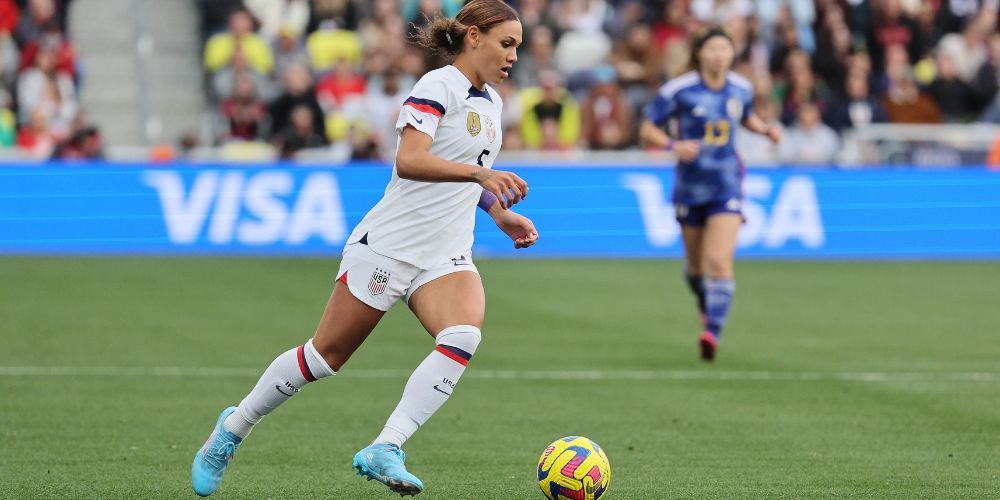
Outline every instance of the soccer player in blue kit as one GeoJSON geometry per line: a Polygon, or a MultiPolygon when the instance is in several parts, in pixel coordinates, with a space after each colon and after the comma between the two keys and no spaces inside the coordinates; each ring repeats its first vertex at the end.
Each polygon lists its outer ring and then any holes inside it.
{"type": "Polygon", "coordinates": [[[781,130],[771,126],[752,112],[753,89],[749,81],[731,71],[735,50],[730,36],[720,28],[709,28],[696,36],[692,44],[692,71],[669,81],[660,88],[654,101],[646,107],[640,135],[645,145],[673,150],[678,158],[673,199],[677,221],[681,224],[685,253],[685,272],[688,285],[697,298],[704,328],[699,338],[701,357],[708,362],[714,359],[735,289],[733,263],[739,228],[743,224],[742,206],[742,182],[745,170],[734,148],[734,134],[737,126],[741,125],[754,132],[766,135],[777,144],[781,139],[781,130]],[[674,138],[664,130],[676,119],[674,138]]]}

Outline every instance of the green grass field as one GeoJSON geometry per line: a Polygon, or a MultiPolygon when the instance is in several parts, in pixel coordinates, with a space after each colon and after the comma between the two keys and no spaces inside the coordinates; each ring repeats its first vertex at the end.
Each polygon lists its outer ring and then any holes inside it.
{"type": "MultiPolygon", "coordinates": [[[[577,434],[590,437],[607,449],[614,471],[608,499],[737,498],[999,498],[1000,490],[1000,263],[739,262],[737,298],[717,363],[708,366],[697,359],[697,319],[676,261],[481,261],[489,307],[482,345],[452,400],[407,444],[408,466],[428,484],[423,499],[539,499],[533,471],[540,451],[556,437],[577,434]]],[[[224,406],[237,403],[275,355],[309,338],[329,292],[337,262],[319,260],[1,258],[0,267],[0,498],[195,498],[189,487],[190,460],[224,406]]],[[[398,399],[407,375],[433,346],[406,308],[396,307],[339,376],[314,384],[263,422],[245,444],[217,494],[217,498],[393,498],[387,489],[352,475],[351,455],[374,437],[398,399]]]]}

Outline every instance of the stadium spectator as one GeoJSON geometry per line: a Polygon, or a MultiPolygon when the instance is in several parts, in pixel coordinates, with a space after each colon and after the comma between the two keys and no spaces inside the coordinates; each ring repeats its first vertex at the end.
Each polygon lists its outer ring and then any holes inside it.
{"type": "Polygon", "coordinates": [[[942,122],[942,114],[938,105],[931,96],[921,90],[911,74],[903,74],[897,78],[891,79],[883,101],[883,104],[890,122],[900,124],[933,124],[942,122]]]}
{"type": "Polygon", "coordinates": [[[39,107],[30,113],[29,121],[18,130],[16,143],[18,148],[27,155],[33,158],[41,160],[49,159],[54,151],[58,141],[50,131],[47,114],[43,108],[39,107]]]}
{"type": "Polygon", "coordinates": [[[267,103],[275,98],[277,90],[268,77],[250,66],[241,47],[237,46],[229,63],[224,67],[219,69],[212,77],[213,100],[221,101],[232,97],[236,88],[236,81],[241,78],[247,78],[253,81],[255,92],[267,103]]]}
{"type": "Polygon", "coordinates": [[[935,33],[937,38],[941,38],[944,34],[960,32],[968,23],[968,21],[977,15],[983,7],[990,6],[995,8],[997,4],[996,0],[939,0],[938,7],[934,20],[935,33]]]}
{"type": "Polygon", "coordinates": [[[555,45],[553,32],[551,28],[545,25],[538,25],[531,31],[530,42],[525,42],[527,50],[520,50],[519,58],[512,68],[514,79],[520,87],[532,87],[538,85],[538,76],[542,71],[554,69],[554,49],[555,45]]]}
{"type": "Polygon", "coordinates": [[[100,159],[104,158],[103,147],[103,141],[98,128],[88,123],[85,114],[81,112],[77,114],[72,125],[72,129],[68,139],[59,143],[54,149],[52,157],[64,160],[87,160],[100,159]]]}
{"type": "MultiPolygon", "coordinates": [[[[817,16],[816,9],[816,3],[822,3],[811,0],[757,0],[754,14],[757,20],[760,34],[768,46],[773,46],[775,42],[774,33],[779,33],[778,25],[789,24],[798,33],[798,39],[804,40],[801,47],[811,53],[814,45],[812,27],[817,16]]],[[[842,12],[839,8],[833,9],[842,12]]]]}
{"type": "Polygon", "coordinates": [[[830,93],[824,82],[818,81],[810,66],[809,57],[804,51],[798,50],[790,55],[786,63],[785,82],[777,89],[782,98],[782,108],[781,120],[785,125],[789,125],[796,120],[799,104],[806,102],[811,102],[825,109],[830,93]]]}
{"type": "Polygon", "coordinates": [[[555,18],[559,28],[568,32],[573,31],[582,34],[587,33],[602,34],[603,25],[611,13],[610,7],[605,0],[563,0],[554,4],[555,18]]]}
{"type": "MultiPolygon", "coordinates": [[[[554,39],[557,38],[556,27],[556,22],[552,15],[548,0],[520,0],[519,5],[519,14],[521,18],[523,38],[522,39],[522,47],[527,48],[531,47],[532,41],[536,28],[541,27],[549,28],[550,42],[554,47],[554,39]]],[[[519,64],[525,50],[519,50],[519,64]]]]}
{"type": "Polygon", "coordinates": [[[272,122],[272,135],[282,134],[289,127],[292,111],[301,105],[310,111],[312,125],[311,129],[325,138],[326,134],[324,115],[322,108],[316,98],[315,91],[312,85],[312,77],[308,69],[302,65],[291,65],[283,76],[283,87],[284,93],[277,98],[271,105],[269,111],[272,122]]]}
{"type": "Polygon", "coordinates": [[[309,106],[298,104],[291,110],[287,126],[273,137],[272,141],[276,149],[280,150],[280,157],[284,159],[292,159],[299,150],[310,148],[316,148],[324,146],[328,143],[323,133],[314,125],[312,111],[309,106]]]}
{"type": "Polygon", "coordinates": [[[0,0],[0,34],[6,35],[14,31],[19,24],[20,16],[20,8],[18,4],[15,0],[0,0]]]}
{"type": "Polygon", "coordinates": [[[401,14],[403,19],[409,23],[413,23],[422,26],[429,16],[431,18],[436,15],[453,18],[458,14],[464,4],[464,0],[401,0],[401,14]]]}
{"type": "Polygon", "coordinates": [[[575,77],[583,77],[588,72],[604,62],[611,52],[612,44],[610,38],[602,32],[576,31],[569,31],[562,34],[557,41],[554,54],[555,67],[564,75],[572,81],[575,77]]]}
{"type": "Polygon", "coordinates": [[[638,26],[642,26],[648,30],[649,26],[645,21],[647,14],[647,8],[646,3],[638,0],[624,0],[619,2],[611,9],[604,23],[603,30],[614,40],[620,40],[624,39],[631,28],[638,26]]]}
{"type": "Polygon", "coordinates": [[[317,99],[324,112],[327,138],[333,143],[347,139],[353,129],[355,136],[368,138],[367,127],[365,123],[367,112],[364,108],[364,97],[366,90],[366,80],[348,60],[342,59],[336,65],[333,70],[322,78],[317,85],[316,90],[317,99]]]}
{"type": "Polygon", "coordinates": [[[398,56],[402,51],[403,46],[406,42],[406,24],[400,14],[398,5],[395,0],[374,0],[371,4],[371,15],[364,18],[358,23],[358,32],[362,39],[362,46],[377,49],[392,57],[398,56]]]}
{"type": "MultiPolygon", "coordinates": [[[[663,3],[663,8],[651,27],[654,45],[658,53],[664,56],[670,52],[669,47],[676,45],[687,45],[689,36],[693,30],[693,20],[683,1],[668,1],[663,3]]],[[[684,54],[688,52],[686,48],[682,48],[679,53],[684,54]]]]}
{"type": "Polygon", "coordinates": [[[25,45],[21,55],[20,72],[34,65],[35,58],[39,50],[43,49],[54,51],[56,55],[56,68],[76,80],[76,60],[75,49],[72,44],[64,35],[55,21],[51,21],[45,25],[43,34],[25,45]]]}
{"type": "Polygon", "coordinates": [[[724,25],[734,19],[744,18],[748,17],[754,13],[754,5],[752,1],[748,0],[691,0],[690,7],[693,17],[703,24],[716,25],[724,25]]]}
{"type": "Polygon", "coordinates": [[[274,43],[274,71],[276,75],[283,75],[290,65],[297,64],[308,64],[309,60],[308,55],[300,39],[300,34],[288,29],[281,29],[274,43]]]}
{"type": "Polygon", "coordinates": [[[318,30],[307,36],[306,48],[312,70],[318,74],[331,70],[338,61],[345,59],[352,64],[360,64],[362,55],[362,45],[360,36],[356,32],[338,28],[334,20],[323,21],[318,30]]]}
{"type": "Polygon", "coordinates": [[[988,57],[987,42],[991,33],[996,30],[997,16],[997,11],[993,9],[983,9],[980,13],[969,19],[961,33],[950,33],[943,36],[937,46],[938,64],[942,57],[948,59],[950,67],[957,74],[953,75],[964,82],[971,82],[982,65],[986,63],[988,57]]]}
{"type": "MultiPolygon", "coordinates": [[[[691,31],[706,23],[724,23],[737,49],[734,70],[772,90],[778,105],[770,109],[788,125],[797,122],[800,102],[816,103],[825,122],[839,132],[884,120],[911,122],[963,121],[988,109],[1000,85],[988,45],[996,34],[997,0],[923,2],[916,0],[613,0],[519,0],[516,4],[522,19],[524,42],[511,78],[505,85],[506,113],[523,115],[523,120],[505,116],[507,146],[567,148],[581,144],[596,147],[635,147],[634,133],[624,143],[612,146],[593,134],[615,136],[617,126],[595,127],[587,114],[604,108],[594,96],[611,91],[610,87],[591,88],[593,69],[610,63],[618,74],[616,95],[624,95],[632,112],[648,103],[657,84],[686,70],[691,31]],[[541,84],[539,76],[554,68],[559,74],[560,92],[541,84]],[[960,77],[956,82],[945,58],[949,53],[960,77]],[[575,114],[580,121],[574,126],[567,117],[575,114]]],[[[312,127],[332,142],[353,144],[359,155],[383,147],[388,127],[370,113],[359,112],[370,102],[395,102],[390,93],[395,84],[381,80],[391,67],[403,79],[418,77],[441,62],[406,41],[410,21],[421,27],[429,16],[453,13],[461,8],[461,0],[274,0],[248,0],[245,7],[258,14],[263,38],[272,38],[275,73],[283,78],[305,59],[318,81],[316,90],[290,92],[278,85],[274,93],[283,92],[283,104],[270,107],[276,127],[269,132],[273,136],[288,128],[288,114],[296,104],[320,103],[324,119],[314,121],[312,127]],[[309,4],[308,22],[303,24],[303,6],[309,4]]],[[[213,95],[231,94],[238,68],[248,64],[234,50],[233,61],[212,77],[213,95]]],[[[263,101],[269,101],[265,74],[257,74],[256,86],[263,101]]],[[[253,31],[252,18],[244,10],[234,16],[247,20],[244,31],[253,31]]],[[[219,13],[237,2],[219,0],[219,13]]],[[[228,124],[216,133],[221,136],[228,134],[228,124]]],[[[994,114],[1000,119],[1000,97],[994,114]]],[[[982,113],[983,120],[993,120],[989,112],[982,113]]]]}
{"type": "MultiPolygon", "coordinates": [[[[364,13],[357,0],[311,0],[309,22],[307,28],[308,32],[316,31],[323,22],[333,20],[337,26],[347,30],[354,31],[358,30],[364,13]]],[[[395,0],[380,0],[391,5],[392,14],[398,17],[398,8],[395,0]]],[[[369,15],[376,18],[390,13],[373,8],[369,15]]],[[[379,3],[379,0],[374,3],[379,3]]]]}
{"type": "Polygon", "coordinates": [[[936,55],[937,71],[937,76],[928,88],[928,92],[936,101],[940,108],[942,117],[945,122],[962,122],[971,119],[976,111],[975,95],[972,86],[963,79],[950,51],[939,50],[936,55]]]}
{"type": "Polygon", "coordinates": [[[842,94],[835,99],[827,109],[826,123],[839,133],[846,129],[867,125],[873,123],[883,123],[889,119],[880,101],[871,94],[868,74],[862,70],[853,70],[847,75],[842,94]]]}
{"type": "Polygon", "coordinates": [[[843,88],[848,69],[848,64],[852,57],[853,43],[852,34],[841,9],[837,8],[828,8],[823,11],[823,15],[817,36],[817,53],[823,56],[813,58],[813,67],[818,76],[826,81],[828,85],[834,88],[843,88]]]}
{"type": "Polygon", "coordinates": [[[15,145],[17,133],[17,121],[15,113],[11,110],[12,99],[8,93],[0,92],[0,148],[9,148],[15,145]]]}
{"type": "Polygon", "coordinates": [[[363,75],[357,72],[352,62],[342,58],[335,65],[333,70],[321,78],[317,84],[316,89],[317,98],[322,108],[328,114],[344,107],[352,101],[363,98],[366,88],[366,81],[363,75]]]}
{"type": "Polygon", "coordinates": [[[540,87],[525,89],[521,94],[521,99],[524,110],[521,126],[521,137],[526,148],[533,149],[570,149],[576,147],[580,137],[580,112],[579,105],[569,92],[562,86],[561,75],[553,70],[543,71],[539,78],[540,87]]]}
{"type": "Polygon", "coordinates": [[[218,71],[230,63],[238,47],[246,58],[248,65],[258,72],[267,75],[271,73],[274,65],[272,50],[268,42],[254,31],[254,19],[248,11],[240,9],[230,14],[227,31],[214,35],[207,41],[204,51],[204,64],[207,71],[212,72],[218,71]]]}
{"type": "Polygon", "coordinates": [[[808,101],[799,104],[797,111],[797,117],[795,123],[786,130],[784,139],[779,146],[779,154],[782,161],[787,163],[805,165],[814,165],[831,164],[835,159],[839,146],[839,139],[835,131],[821,121],[819,106],[814,102],[808,101]]]}
{"type": "Polygon", "coordinates": [[[20,46],[23,47],[41,36],[47,29],[50,23],[55,23],[60,29],[59,20],[57,14],[55,1],[51,0],[30,0],[27,4],[26,8],[21,12],[18,23],[13,32],[13,36],[20,46]]]}
{"type": "Polygon", "coordinates": [[[260,23],[259,34],[269,41],[275,40],[283,30],[299,34],[305,33],[310,17],[310,6],[308,0],[243,0],[244,5],[260,23]]]}
{"type": "Polygon", "coordinates": [[[211,36],[221,31],[225,30],[231,16],[235,12],[243,8],[243,0],[195,0],[198,9],[201,17],[200,33],[203,44],[211,36]]]}
{"type": "Polygon", "coordinates": [[[1000,33],[995,33],[990,37],[989,48],[990,56],[988,62],[980,68],[974,81],[974,85],[977,101],[981,104],[983,109],[980,121],[995,123],[1000,123],[1000,85],[1000,33]]]}
{"type": "Polygon", "coordinates": [[[19,61],[20,57],[18,49],[14,40],[7,32],[0,31],[0,92],[11,92],[16,84],[19,68],[19,61]]]}
{"type": "Polygon", "coordinates": [[[636,24],[625,31],[624,38],[616,46],[614,54],[614,63],[618,76],[618,80],[633,110],[638,110],[652,99],[653,93],[659,75],[658,60],[652,44],[652,35],[648,26],[641,24],[636,24]]]}
{"type": "Polygon", "coordinates": [[[242,74],[236,77],[233,92],[220,103],[220,112],[222,116],[228,123],[228,130],[222,141],[255,141],[263,138],[267,119],[267,107],[261,99],[257,89],[255,80],[248,74],[242,74]]]}
{"type": "Polygon", "coordinates": [[[518,150],[524,148],[520,130],[521,124],[525,110],[522,102],[520,89],[517,86],[511,79],[505,79],[497,89],[503,100],[504,106],[501,117],[501,122],[504,128],[503,135],[503,144],[511,149],[518,150]]]}
{"type": "Polygon", "coordinates": [[[915,63],[923,56],[926,43],[926,34],[922,31],[918,22],[904,11],[900,0],[873,0],[871,4],[872,10],[872,16],[871,25],[866,29],[867,47],[871,53],[874,66],[879,70],[885,69],[886,57],[886,49],[891,46],[898,45],[905,47],[910,63],[915,63]]]}
{"type": "MultiPolygon", "coordinates": [[[[410,76],[404,76],[398,68],[389,68],[384,73],[375,76],[370,80],[365,94],[364,107],[370,134],[373,141],[378,149],[379,157],[386,161],[392,161],[396,145],[396,136],[395,124],[399,111],[407,96],[406,88],[411,88],[415,82],[410,76]]],[[[511,104],[505,101],[505,108],[511,104]]]]}
{"type": "Polygon", "coordinates": [[[19,116],[21,121],[28,122],[37,111],[44,113],[47,125],[51,127],[57,137],[65,137],[68,133],[70,124],[75,117],[78,109],[75,87],[70,76],[56,67],[56,54],[53,50],[42,48],[35,57],[35,66],[24,71],[18,79],[17,95],[19,106],[19,116]]]}
{"type": "Polygon", "coordinates": [[[618,85],[616,71],[608,64],[595,69],[593,73],[593,84],[581,104],[581,118],[582,132],[585,143],[590,149],[621,149],[631,144],[635,132],[634,113],[631,105],[618,85]]]}

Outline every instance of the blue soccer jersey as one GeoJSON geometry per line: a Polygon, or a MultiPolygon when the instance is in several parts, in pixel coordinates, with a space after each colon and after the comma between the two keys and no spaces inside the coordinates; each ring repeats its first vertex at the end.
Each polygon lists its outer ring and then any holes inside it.
{"type": "Polygon", "coordinates": [[[654,101],[646,107],[645,114],[656,126],[664,127],[672,117],[678,121],[677,140],[700,140],[700,154],[694,162],[678,162],[674,192],[674,202],[687,205],[699,205],[743,198],[741,186],[744,174],[743,166],[736,153],[734,143],[736,130],[752,111],[752,86],[748,80],[732,72],[727,75],[725,85],[719,89],[711,89],[702,80],[699,72],[693,71],[667,82],[660,88],[654,101]]]}

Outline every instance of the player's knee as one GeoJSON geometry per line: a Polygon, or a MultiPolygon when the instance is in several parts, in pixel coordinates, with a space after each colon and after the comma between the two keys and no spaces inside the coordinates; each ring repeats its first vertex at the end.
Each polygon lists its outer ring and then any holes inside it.
{"type": "Polygon", "coordinates": [[[732,271],[733,267],[732,260],[729,256],[721,255],[709,255],[704,258],[703,272],[707,277],[720,278],[730,278],[732,275],[732,271]]]}
{"type": "Polygon", "coordinates": [[[455,355],[463,359],[467,363],[475,352],[481,340],[482,336],[481,330],[473,325],[463,324],[449,327],[439,332],[435,339],[436,345],[445,348],[454,348],[449,351],[455,355]]]}
{"type": "Polygon", "coordinates": [[[321,357],[333,371],[339,371],[342,366],[349,358],[353,352],[349,352],[335,342],[316,336],[311,341],[312,346],[317,355],[321,357]]]}

